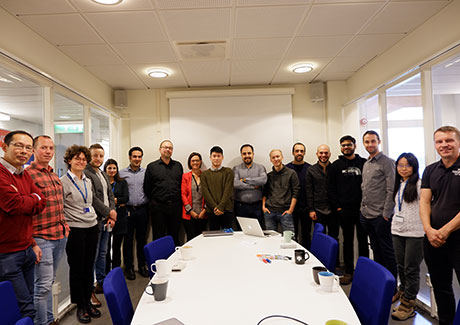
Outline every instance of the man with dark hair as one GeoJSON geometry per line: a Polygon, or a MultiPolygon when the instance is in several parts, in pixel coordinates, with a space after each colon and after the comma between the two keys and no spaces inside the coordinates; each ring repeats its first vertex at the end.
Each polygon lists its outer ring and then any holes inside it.
{"type": "Polygon", "coordinates": [[[283,165],[283,155],[280,149],[272,149],[269,154],[271,163],[273,164],[272,171],[268,173],[266,186],[264,188],[264,195],[262,201],[262,206],[264,214],[266,228],[269,230],[277,230],[277,224],[279,223],[283,231],[287,230],[294,231],[293,212],[296,205],[297,199],[299,192],[299,181],[295,171],[283,165]]]}
{"type": "Polygon", "coordinates": [[[303,143],[297,142],[292,146],[292,153],[294,160],[285,166],[295,171],[299,180],[300,188],[297,198],[297,202],[294,209],[293,214],[295,233],[297,240],[306,248],[310,248],[311,238],[310,236],[312,221],[309,216],[309,212],[307,210],[306,187],[306,174],[307,170],[311,165],[303,160],[306,153],[306,148],[303,143]],[[300,222],[300,232],[299,229],[299,220],[300,222]]]}
{"type": "MultiPolygon", "coordinates": [[[[388,269],[394,276],[397,280],[397,269],[391,233],[391,223],[394,207],[393,195],[395,179],[395,162],[390,158],[385,155],[379,150],[380,138],[377,132],[371,130],[364,132],[363,139],[363,144],[369,156],[363,167],[361,214],[360,221],[363,227],[369,236],[374,256],[374,260],[388,269]]],[[[401,293],[397,292],[392,300],[396,301],[401,293]]]]}
{"type": "Polygon", "coordinates": [[[147,166],[145,174],[144,187],[144,192],[150,202],[150,210],[152,221],[152,239],[154,240],[170,234],[173,238],[176,246],[180,245],[182,241],[179,238],[179,233],[182,217],[181,182],[182,180],[183,168],[181,163],[172,159],[173,145],[170,140],[164,140],[159,145],[160,158],[147,166]]]}
{"type": "Polygon", "coordinates": [[[210,230],[218,230],[222,228],[232,228],[233,204],[233,185],[234,175],[231,169],[221,165],[224,158],[222,147],[216,146],[211,148],[210,153],[211,167],[202,173],[201,178],[203,197],[206,204],[206,209],[209,219],[209,224],[210,230]]]}
{"type": "Polygon", "coordinates": [[[460,281],[460,159],[460,132],[457,128],[450,126],[444,126],[437,129],[434,133],[434,140],[436,151],[442,159],[426,167],[422,179],[420,203],[420,215],[426,235],[424,239],[424,256],[432,282],[438,310],[439,324],[453,324],[455,313],[455,298],[452,286],[454,269],[458,281],[460,281]]]}
{"type": "Polygon", "coordinates": [[[56,272],[67,242],[67,238],[70,230],[65,218],[63,210],[63,188],[58,176],[54,172],[49,163],[53,158],[55,151],[55,146],[53,140],[48,135],[42,135],[34,138],[34,160],[30,166],[26,168],[34,183],[41,191],[47,202],[44,210],[33,217],[33,236],[37,244],[42,249],[42,261],[35,266],[35,278],[34,303],[36,311],[35,324],[44,325],[50,324],[54,322],[54,318],[52,306],[52,286],[56,277],[56,272]]]}
{"type": "Polygon", "coordinates": [[[346,135],[339,140],[342,154],[337,160],[333,162],[328,172],[328,197],[331,209],[337,213],[342,230],[343,236],[343,255],[345,266],[345,275],[340,279],[341,284],[346,285],[351,283],[353,277],[354,267],[354,232],[355,226],[357,235],[359,256],[369,257],[368,241],[367,236],[360,222],[360,207],[362,196],[361,186],[362,180],[362,170],[366,160],[355,153],[356,145],[356,141],[352,136],[346,135]]]}
{"type": "Polygon", "coordinates": [[[148,220],[149,215],[148,210],[148,202],[143,189],[144,185],[145,169],[141,167],[143,152],[142,148],[136,146],[129,149],[129,159],[130,163],[128,167],[120,170],[120,177],[124,178],[128,184],[129,200],[126,206],[127,210],[127,233],[123,242],[123,260],[125,267],[125,274],[128,280],[134,280],[136,277],[134,270],[133,243],[136,239],[136,247],[138,267],[139,272],[143,277],[148,277],[148,271],[145,264],[145,258],[143,248],[146,243],[148,220]]]}
{"type": "MultiPolygon", "coordinates": [[[[97,283],[95,289],[95,293],[103,293],[102,285],[106,275],[106,257],[111,229],[114,227],[117,217],[114,197],[108,177],[105,172],[100,169],[103,163],[105,153],[103,147],[99,144],[92,144],[89,149],[91,154],[91,160],[85,169],[85,175],[91,180],[93,187],[93,206],[97,215],[99,230],[98,243],[96,252],[95,269],[97,283]]],[[[101,303],[93,293],[91,301],[94,307],[100,307],[101,303]]]]}
{"type": "Polygon", "coordinates": [[[0,281],[11,281],[22,316],[34,319],[35,311],[33,302],[34,290],[34,270],[35,264],[41,261],[42,251],[33,238],[33,216],[38,214],[46,207],[46,200],[39,188],[35,186],[29,174],[23,169],[23,165],[30,159],[33,151],[33,137],[25,131],[14,131],[6,134],[2,147],[4,154],[0,161],[0,191],[2,198],[0,202],[0,281]]]}
{"type": "Polygon", "coordinates": [[[262,205],[263,187],[267,180],[267,174],[264,166],[254,162],[254,150],[252,145],[248,144],[243,144],[240,149],[240,152],[243,162],[233,168],[234,177],[235,203],[235,216],[247,217],[252,218],[257,218],[262,226],[264,225],[262,210],[262,205]]]}

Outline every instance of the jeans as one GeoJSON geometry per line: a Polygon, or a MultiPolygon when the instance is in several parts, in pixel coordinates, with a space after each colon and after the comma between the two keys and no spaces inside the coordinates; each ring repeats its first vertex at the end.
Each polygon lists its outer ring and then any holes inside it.
{"type": "Polygon", "coordinates": [[[393,241],[395,254],[397,262],[398,272],[400,280],[400,291],[404,291],[404,297],[408,300],[416,299],[419,290],[420,278],[420,264],[423,259],[423,237],[406,237],[395,235],[393,235],[393,241]]]}
{"type": "Polygon", "coordinates": [[[350,209],[344,209],[337,212],[338,217],[340,225],[342,229],[343,237],[343,257],[345,265],[345,274],[353,274],[354,270],[354,242],[355,226],[358,244],[358,252],[359,256],[369,257],[369,252],[368,237],[360,222],[360,214],[359,209],[354,210],[350,209]]]}
{"type": "Polygon", "coordinates": [[[145,258],[143,249],[146,244],[146,238],[148,223],[148,219],[149,215],[148,211],[147,204],[137,207],[127,206],[127,233],[125,236],[123,244],[123,254],[124,264],[126,269],[134,269],[133,244],[135,238],[136,242],[137,261],[139,269],[145,266],[145,258]]]}
{"type": "MultiPolygon", "coordinates": [[[[96,252],[96,256],[95,261],[94,268],[96,275],[96,280],[98,284],[102,285],[106,275],[106,258],[108,246],[108,242],[110,235],[110,233],[101,229],[100,230],[98,237],[96,252]]],[[[101,228],[104,226],[100,227],[101,228]]]]}
{"type": "MultiPolygon", "coordinates": [[[[260,201],[252,203],[246,203],[237,201],[236,200],[234,205],[235,207],[235,217],[255,218],[258,219],[260,225],[261,225],[262,229],[265,229],[263,213],[262,208],[262,202],[260,201]]],[[[240,230],[239,228],[239,224],[237,222],[237,229],[240,230]]]]}
{"type": "Polygon", "coordinates": [[[264,215],[266,228],[269,230],[277,230],[277,223],[278,221],[281,225],[282,231],[289,230],[294,232],[294,227],[293,216],[292,214],[288,214],[282,215],[283,212],[279,212],[273,211],[270,213],[265,213],[264,215]]]}
{"type": "Polygon", "coordinates": [[[52,307],[52,286],[56,276],[56,272],[68,239],[66,237],[56,240],[46,240],[41,238],[35,237],[35,241],[42,251],[42,257],[40,263],[35,266],[34,304],[36,312],[34,323],[40,325],[46,325],[54,321],[54,317],[52,307]]]}
{"type": "Polygon", "coordinates": [[[33,303],[34,287],[34,272],[36,257],[31,245],[28,249],[10,253],[0,253],[0,281],[11,281],[13,286],[16,297],[22,317],[31,317],[33,320],[35,316],[35,311],[33,303]]]}
{"type": "Polygon", "coordinates": [[[452,286],[453,276],[453,269],[460,284],[460,240],[458,230],[450,235],[445,244],[438,248],[433,247],[425,236],[424,239],[424,253],[426,265],[427,265],[433,287],[438,309],[439,325],[452,324],[454,319],[456,306],[455,302],[455,298],[452,286]]]}
{"type": "Polygon", "coordinates": [[[392,273],[396,281],[397,277],[397,269],[395,256],[393,246],[391,231],[391,220],[386,221],[382,216],[376,218],[368,219],[361,215],[360,221],[363,227],[369,236],[374,256],[374,260],[379,263],[392,273]]]}
{"type": "Polygon", "coordinates": [[[294,231],[296,240],[304,247],[308,249],[310,248],[311,240],[311,233],[312,221],[308,214],[307,207],[295,207],[293,214],[294,231]],[[300,232],[299,229],[299,220],[300,222],[300,232]]]}

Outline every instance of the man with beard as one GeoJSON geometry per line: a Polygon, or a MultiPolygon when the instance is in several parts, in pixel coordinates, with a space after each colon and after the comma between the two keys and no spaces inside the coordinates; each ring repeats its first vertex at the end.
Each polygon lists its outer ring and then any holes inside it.
{"type": "Polygon", "coordinates": [[[343,254],[345,266],[345,274],[341,279],[341,284],[346,285],[351,283],[353,277],[354,267],[354,232],[355,226],[357,235],[359,256],[369,257],[368,241],[367,236],[362,227],[360,221],[360,207],[362,196],[361,186],[362,180],[362,170],[366,160],[355,153],[356,145],[356,139],[349,135],[345,135],[339,140],[342,154],[337,160],[332,163],[328,173],[328,197],[331,208],[337,214],[343,235],[343,254]]]}
{"type": "Polygon", "coordinates": [[[243,162],[233,168],[234,178],[235,216],[238,216],[258,219],[260,224],[264,225],[262,210],[262,205],[263,187],[267,180],[267,174],[264,166],[253,162],[254,154],[253,146],[249,144],[245,144],[241,146],[240,151],[243,162]]]}
{"type": "Polygon", "coordinates": [[[336,214],[331,209],[328,201],[327,192],[327,174],[331,164],[329,160],[331,154],[330,149],[327,145],[323,144],[323,145],[318,146],[316,154],[318,159],[317,163],[309,167],[306,174],[306,186],[307,208],[310,219],[323,225],[328,235],[338,240],[339,229],[339,225],[336,214]]]}
{"type": "Polygon", "coordinates": [[[296,238],[302,245],[304,247],[308,249],[310,247],[311,239],[310,235],[312,222],[308,215],[306,200],[306,189],[305,185],[307,168],[308,169],[311,165],[303,160],[306,153],[306,146],[299,142],[293,145],[292,152],[294,159],[292,162],[287,164],[286,167],[292,169],[296,172],[300,185],[300,189],[297,198],[297,202],[293,214],[295,233],[296,238]],[[299,222],[300,220],[301,231],[301,235],[299,239],[299,222]]]}

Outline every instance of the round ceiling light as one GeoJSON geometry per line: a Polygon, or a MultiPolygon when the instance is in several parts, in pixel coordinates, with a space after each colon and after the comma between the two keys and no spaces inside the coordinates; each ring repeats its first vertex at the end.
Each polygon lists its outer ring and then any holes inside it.
{"type": "Polygon", "coordinates": [[[115,5],[120,3],[124,0],[92,0],[95,2],[99,4],[108,5],[115,5]]]}
{"type": "Polygon", "coordinates": [[[312,71],[314,67],[313,66],[312,64],[296,64],[298,65],[294,65],[291,69],[292,72],[297,73],[306,73],[312,71]]]}
{"type": "Polygon", "coordinates": [[[150,77],[154,78],[158,78],[159,79],[168,77],[170,73],[169,72],[168,70],[164,69],[151,69],[147,71],[147,73],[150,77]]]}

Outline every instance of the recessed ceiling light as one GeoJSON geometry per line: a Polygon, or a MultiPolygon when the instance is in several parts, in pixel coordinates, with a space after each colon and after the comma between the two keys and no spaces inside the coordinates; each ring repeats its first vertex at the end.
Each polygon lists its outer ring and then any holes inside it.
{"type": "Polygon", "coordinates": [[[151,69],[147,71],[147,73],[150,77],[155,78],[164,78],[168,77],[170,73],[168,70],[164,69],[151,69]]]}
{"type": "Polygon", "coordinates": [[[2,77],[0,77],[0,82],[9,83],[14,83],[12,81],[6,78],[2,77]]]}
{"type": "Polygon", "coordinates": [[[120,3],[124,0],[92,0],[95,2],[99,4],[108,5],[115,5],[120,3]]]}
{"type": "Polygon", "coordinates": [[[0,121],[8,121],[10,120],[10,116],[8,114],[0,113],[0,121]]]}
{"type": "Polygon", "coordinates": [[[312,64],[296,64],[298,65],[294,65],[291,69],[292,72],[297,73],[306,73],[312,71],[314,67],[313,66],[312,64]]]}

